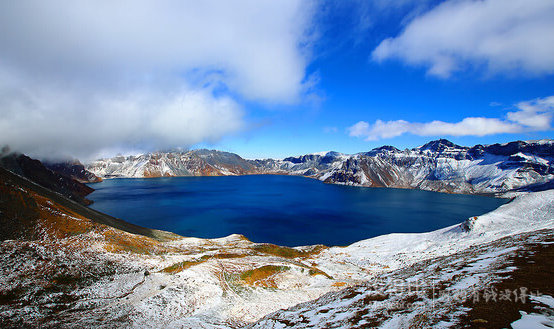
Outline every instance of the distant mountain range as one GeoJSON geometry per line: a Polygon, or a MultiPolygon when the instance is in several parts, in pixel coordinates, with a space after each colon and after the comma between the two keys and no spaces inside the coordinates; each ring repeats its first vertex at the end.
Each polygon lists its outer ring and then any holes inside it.
{"type": "Polygon", "coordinates": [[[150,153],[136,156],[122,156],[98,160],[86,165],[86,169],[95,175],[104,178],[128,177],[201,176],[268,174],[302,175],[330,183],[358,186],[408,188],[454,193],[496,194],[515,191],[542,190],[554,187],[554,140],[518,141],[504,144],[478,145],[471,147],[459,146],[443,138],[412,149],[400,150],[392,146],[383,146],[367,152],[349,155],[336,152],[317,153],[282,159],[247,160],[236,154],[206,149],[187,151],[150,153]]]}

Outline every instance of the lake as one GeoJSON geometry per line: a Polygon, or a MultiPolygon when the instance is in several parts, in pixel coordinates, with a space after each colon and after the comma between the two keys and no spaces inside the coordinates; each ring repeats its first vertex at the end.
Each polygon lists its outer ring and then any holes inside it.
{"type": "Polygon", "coordinates": [[[89,185],[97,190],[89,196],[95,203],[90,207],[138,225],[173,232],[184,236],[206,238],[216,238],[235,233],[242,234],[253,242],[266,242],[288,246],[318,244],[333,245],[347,245],[360,240],[395,232],[426,232],[459,223],[470,217],[483,214],[503,204],[508,200],[481,196],[448,194],[415,190],[355,187],[327,184],[304,177],[269,175],[246,176],[153,178],[145,179],[112,179],[89,185]]]}

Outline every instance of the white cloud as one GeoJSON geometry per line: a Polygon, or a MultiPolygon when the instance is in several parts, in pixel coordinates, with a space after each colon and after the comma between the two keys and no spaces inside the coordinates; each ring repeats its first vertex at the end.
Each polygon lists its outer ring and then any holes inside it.
{"type": "Polygon", "coordinates": [[[535,130],[546,130],[550,129],[550,125],[554,114],[554,95],[546,98],[541,98],[530,101],[521,102],[517,104],[518,112],[510,112],[506,115],[509,120],[528,127],[535,130]]]}
{"type": "Polygon", "coordinates": [[[462,69],[469,65],[480,67],[484,65],[488,73],[520,73],[532,75],[554,74],[554,18],[554,2],[550,0],[485,0],[481,1],[467,0],[449,0],[411,21],[399,36],[386,39],[373,51],[372,58],[377,61],[389,59],[398,59],[408,64],[427,67],[429,74],[441,77],[449,77],[454,72],[462,69]]]}
{"type": "Polygon", "coordinates": [[[420,136],[481,136],[508,133],[516,133],[528,131],[543,131],[550,130],[554,112],[554,96],[541,98],[516,104],[518,111],[507,113],[506,119],[478,117],[471,117],[465,118],[461,121],[453,123],[438,121],[434,121],[425,123],[411,122],[403,120],[385,121],[377,120],[372,124],[365,121],[361,121],[348,128],[349,135],[355,137],[362,137],[369,141],[396,137],[408,133],[420,136]]]}
{"type": "Polygon", "coordinates": [[[20,1],[0,4],[0,56],[4,61],[33,72],[61,75],[66,73],[71,79],[77,74],[97,79],[116,74],[151,74],[160,70],[179,71],[182,75],[192,70],[219,73],[218,78],[231,88],[250,98],[271,101],[293,101],[301,93],[307,63],[306,52],[298,45],[307,40],[306,32],[310,25],[310,5],[302,6],[301,1],[285,1],[277,3],[273,1],[175,1],[171,0],[73,1],[52,0],[48,1],[20,1]]]}
{"type": "Polygon", "coordinates": [[[361,121],[348,128],[350,136],[359,137],[366,137],[366,140],[371,140],[384,139],[396,137],[402,135],[410,130],[410,123],[406,121],[402,120],[390,121],[385,122],[381,120],[376,120],[375,123],[370,125],[368,122],[361,121]]]}
{"type": "Polygon", "coordinates": [[[179,146],[184,147],[204,141],[214,141],[226,135],[237,131],[244,126],[242,108],[229,97],[214,97],[209,90],[192,89],[183,84],[162,92],[148,88],[128,90],[124,92],[111,93],[104,92],[100,95],[87,95],[86,91],[34,84],[29,84],[28,80],[23,80],[24,85],[12,81],[8,86],[0,84],[0,130],[1,142],[16,150],[22,150],[34,156],[54,158],[70,155],[86,160],[110,149],[126,150],[131,149],[153,150],[179,146]]]}
{"type": "Polygon", "coordinates": [[[312,3],[296,0],[278,1],[178,1],[174,0],[72,1],[0,1],[0,144],[10,144],[28,153],[57,147],[57,153],[88,154],[119,146],[150,145],[154,147],[188,146],[192,143],[220,138],[241,128],[244,124],[240,102],[244,99],[267,103],[297,103],[312,86],[312,78],[305,76],[309,58],[312,3]]]}

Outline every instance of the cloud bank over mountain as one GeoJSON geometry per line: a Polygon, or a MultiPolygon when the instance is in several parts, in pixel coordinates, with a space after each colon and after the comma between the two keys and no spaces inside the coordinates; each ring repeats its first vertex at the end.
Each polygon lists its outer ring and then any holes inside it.
{"type": "Polygon", "coordinates": [[[36,155],[68,154],[86,156],[110,147],[162,147],[184,146],[217,139],[244,128],[242,101],[285,104],[299,102],[311,83],[306,71],[310,55],[312,4],[308,2],[241,1],[235,2],[205,1],[121,1],[69,2],[55,1],[4,2],[0,7],[0,142],[36,155]]]}

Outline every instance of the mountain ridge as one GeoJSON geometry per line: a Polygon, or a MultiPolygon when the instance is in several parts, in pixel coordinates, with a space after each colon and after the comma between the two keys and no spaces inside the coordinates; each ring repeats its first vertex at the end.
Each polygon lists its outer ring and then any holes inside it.
{"type": "Polygon", "coordinates": [[[385,187],[410,188],[452,193],[485,194],[500,194],[516,191],[523,191],[526,187],[547,184],[554,180],[554,140],[524,141],[516,141],[504,144],[476,145],[472,147],[460,146],[444,139],[439,139],[411,149],[400,150],[393,146],[380,146],[369,151],[352,154],[345,154],[333,151],[287,157],[281,160],[269,159],[247,160],[234,153],[204,149],[188,151],[148,153],[136,156],[121,156],[93,161],[85,166],[87,170],[102,178],[133,178],[175,176],[216,176],[227,175],[272,174],[299,175],[318,179],[326,183],[371,187],[385,187]]]}
{"type": "Polygon", "coordinates": [[[53,167],[49,167],[40,161],[29,157],[23,154],[11,152],[7,149],[3,149],[0,155],[0,167],[29,180],[45,188],[53,190],[72,200],[84,205],[89,205],[93,202],[85,197],[95,190],[84,183],[100,181],[100,179],[84,169],[84,166],[76,163],[71,164],[67,163],[59,163],[53,167]]]}

